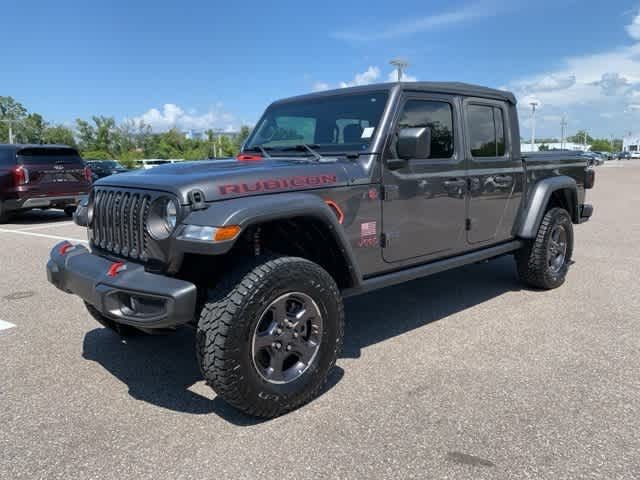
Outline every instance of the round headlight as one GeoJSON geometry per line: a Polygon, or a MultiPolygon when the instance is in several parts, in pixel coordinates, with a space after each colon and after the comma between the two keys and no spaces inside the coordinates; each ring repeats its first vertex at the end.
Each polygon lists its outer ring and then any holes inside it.
{"type": "Polygon", "coordinates": [[[177,221],[178,206],[174,200],[169,199],[166,203],[165,208],[165,220],[172,231],[175,228],[177,221]]]}
{"type": "Polygon", "coordinates": [[[158,199],[152,203],[149,215],[147,221],[147,230],[155,240],[163,240],[167,238],[172,234],[176,227],[177,223],[179,206],[175,200],[166,197],[158,199]]]}

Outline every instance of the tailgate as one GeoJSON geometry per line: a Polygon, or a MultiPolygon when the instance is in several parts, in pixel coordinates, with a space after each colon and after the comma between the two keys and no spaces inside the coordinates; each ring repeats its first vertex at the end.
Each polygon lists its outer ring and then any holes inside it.
{"type": "Polygon", "coordinates": [[[17,151],[17,161],[27,169],[29,178],[29,189],[40,194],[50,196],[69,193],[86,193],[90,184],[85,177],[85,165],[76,150],[70,148],[28,147],[17,151]]]}

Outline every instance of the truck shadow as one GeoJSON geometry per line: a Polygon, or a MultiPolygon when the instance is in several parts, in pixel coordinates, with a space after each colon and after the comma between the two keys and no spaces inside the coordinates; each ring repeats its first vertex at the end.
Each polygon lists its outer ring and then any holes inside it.
{"type": "Polygon", "coordinates": [[[511,257],[507,256],[486,263],[471,265],[349,299],[345,303],[346,322],[343,358],[360,358],[361,349],[437,321],[511,291],[518,291],[522,289],[515,270],[515,263],[511,257]]]}
{"type": "MultiPolygon", "coordinates": [[[[520,289],[512,259],[504,258],[485,264],[466,267],[382,290],[346,301],[346,327],[343,357],[358,358],[363,348],[427,325],[507,292],[520,289]]],[[[111,330],[96,328],[85,335],[83,346],[83,357],[96,362],[128,386],[131,397],[171,410],[193,414],[216,414],[225,420],[239,426],[255,425],[264,421],[244,415],[227,404],[202,384],[194,385],[202,380],[194,352],[194,331],[185,328],[166,336],[134,336],[123,340],[111,330]],[[206,396],[196,391],[207,391],[206,396]]],[[[336,366],[322,394],[326,393],[342,379],[344,371],[336,366]]]]}
{"type": "Polygon", "coordinates": [[[72,218],[68,217],[62,210],[54,209],[40,210],[36,209],[25,212],[15,214],[8,223],[8,225],[26,226],[44,224],[50,224],[54,225],[57,223],[72,221],[72,218]]]}

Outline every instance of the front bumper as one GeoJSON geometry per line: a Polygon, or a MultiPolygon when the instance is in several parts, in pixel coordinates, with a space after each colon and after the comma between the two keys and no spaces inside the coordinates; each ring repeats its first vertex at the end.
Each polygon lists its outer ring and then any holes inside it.
{"type": "Polygon", "coordinates": [[[102,314],[116,322],[142,328],[170,328],[191,322],[194,318],[197,292],[194,284],[181,280],[161,275],[146,272],[143,266],[135,263],[126,263],[116,274],[108,275],[115,262],[93,254],[83,245],[77,245],[63,253],[63,246],[69,242],[63,242],[53,247],[47,266],[47,277],[49,282],[65,292],[75,294],[98,309],[102,314]]]}

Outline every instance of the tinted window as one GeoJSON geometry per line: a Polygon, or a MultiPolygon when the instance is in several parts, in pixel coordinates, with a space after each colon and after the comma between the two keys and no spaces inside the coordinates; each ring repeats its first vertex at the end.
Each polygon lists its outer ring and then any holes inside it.
{"type": "Polygon", "coordinates": [[[506,151],[504,120],[502,110],[496,107],[480,105],[469,105],[467,109],[467,117],[469,129],[471,152],[474,157],[490,157],[503,156],[506,151]]]}
{"type": "Polygon", "coordinates": [[[13,166],[15,163],[15,159],[13,155],[13,150],[7,149],[0,149],[0,166],[13,166]]]}
{"type": "Polygon", "coordinates": [[[338,152],[358,150],[366,150],[374,135],[375,130],[378,125],[388,97],[387,92],[373,92],[366,94],[355,94],[313,98],[277,104],[269,107],[245,144],[246,150],[260,146],[273,149],[286,148],[305,143],[318,145],[317,151],[338,152]]]}
{"type": "Polygon", "coordinates": [[[399,122],[399,128],[407,128],[426,127],[431,130],[431,154],[430,158],[450,158],[453,154],[453,119],[452,108],[449,103],[436,101],[410,100],[405,103],[399,122]]]}
{"type": "Polygon", "coordinates": [[[58,162],[81,163],[83,162],[76,150],[67,148],[25,148],[18,151],[17,154],[19,158],[23,163],[32,165],[41,164],[49,164],[58,162]]]}

